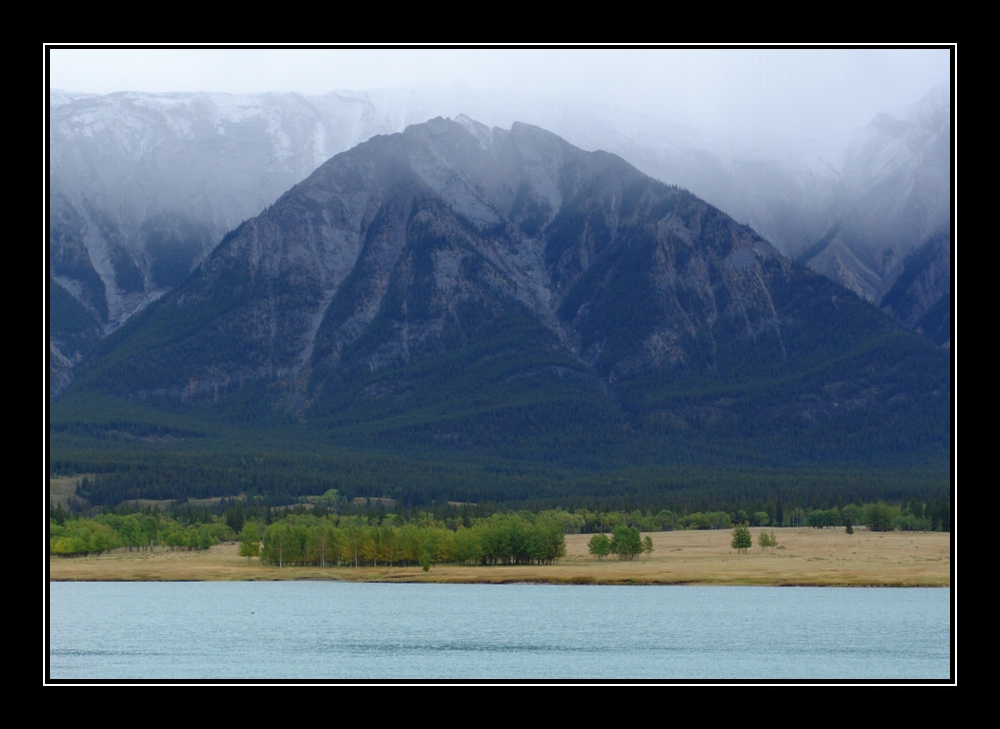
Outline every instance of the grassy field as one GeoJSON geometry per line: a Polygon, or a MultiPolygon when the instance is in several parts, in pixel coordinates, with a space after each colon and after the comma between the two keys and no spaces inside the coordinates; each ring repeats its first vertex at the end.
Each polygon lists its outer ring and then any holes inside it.
{"type": "Polygon", "coordinates": [[[731,548],[731,530],[651,532],[655,552],[634,562],[622,562],[609,558],[599,562],[588,554],[587,543],[591,535],[567,535],[567,555],[555,566],[434,566],[426,573],[419,567],[400,568],[363,566],[358,568],[272,567],[238,557],[236,544],[231,543],[196,552],[158,550],[143,552],[116,551],[89,557],[51,557],[49,561],[51,580],[116,581],[197,581],[321,579],[390,582],[508,583],[529,582],[561,584],[685,584],[859,586],[950,586],[950,533],[904,532],[872,533],[860,527],[850,536],[842,529],[774,528],[779,547],[765,551],[756,546],[757,529],[752,529],[755,544],[748,554],[739,554],[731,548]]]}

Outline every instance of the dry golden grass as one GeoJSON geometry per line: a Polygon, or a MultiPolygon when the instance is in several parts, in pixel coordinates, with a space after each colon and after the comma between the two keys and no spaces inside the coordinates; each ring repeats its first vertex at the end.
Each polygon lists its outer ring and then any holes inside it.
{"type": "Polygon", "coordinates": [[[948,586],[950,582],[950,535],[946,533],[871,533],[861,528],[848,536],[843,529],[775,528],[779,547],[764,552],[756,544],[748,554],[737,554],[730,546],[731,530],[651,532],[655,552],[633,563],[609,559],[599,562],[588,554],[587,543],[592,535],[567,535],[567,556],[554,566],[469,567],[435,566],[425,573],[420,567],[390,568],[363,566],[358,568],[270,567],[238,557],[236,544],[223,544],[202,552],[167,551],[137,552],[117,551],[97,556],[49,558],[51,580],[119,581],[194,581],[323,579],[392,582],[499,583],[538,582],[561,584],[682,584],[900,586],[948,586]]]}
{"type": "Polygon", "coordinates": [[[49,478],[49,502],[53,507],[57,504],[61,503],[64,508],[68,507],[70,503],[85,503],[84,501],[75,496],[75,490],[84,476],[94,478],[93,474],[78,474],[78,475],[54,478],[49,478]]]}

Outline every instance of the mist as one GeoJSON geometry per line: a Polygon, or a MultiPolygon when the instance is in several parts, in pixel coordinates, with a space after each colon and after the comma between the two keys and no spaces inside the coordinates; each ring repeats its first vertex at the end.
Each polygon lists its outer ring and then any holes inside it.
{"type": "Polygon", "coordinates": [[[918,100],[935,86],[950,81],[951,48],[728,48],[690,49],[659,47],[639,49],[610,48],[590,49],[325,49],[50,49],[50,88],[98,94],[126,91],[161,93],[198,91],[243,94],[278,92],[320,95],[332,92],[435,86],[491,94],[517,106],[552,103],[608,108],[718,133],[760,135],[786,140],[825,139],[850,133],[881,112],[897,110],[918,100]]]}

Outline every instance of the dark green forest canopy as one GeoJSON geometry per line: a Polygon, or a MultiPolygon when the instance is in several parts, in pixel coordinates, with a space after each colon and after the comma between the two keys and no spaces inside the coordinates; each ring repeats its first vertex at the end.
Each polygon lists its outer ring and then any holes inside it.
{"type": "Polygon", "coordinates": [[[345,497],[390,497],[412,506],[452,502],[497,503],[534,508],[591,504],[617,508],[651,505],[683,511],[726,509],[753,503],[782,503],[816,508],[857,501],[939,498],[948,491],[948,469],[930,464],[889,468],[869,466],[787,467],[677,463],[645,453],[644,465],[569,466],[565,463],[504,458],[471,451],[457,453],[441,450],[358,448],[298,437],[295,429],[258,431],[221,426],[208,435],[205,422],[194,424],[173,414],[154,424],[126,420],[89,424],[54,424],[51,465],[54,474],[96,474],[85,495],[91,504],[112,506],[134,499],[178,500],[246,495],[265,497],[272,504],[287,504],[337,488],[345,497]]]}

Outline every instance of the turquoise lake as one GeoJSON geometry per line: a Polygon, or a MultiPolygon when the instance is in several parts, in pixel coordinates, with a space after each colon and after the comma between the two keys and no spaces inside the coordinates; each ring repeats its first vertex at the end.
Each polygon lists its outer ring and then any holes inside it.
{"type": "Polygon", "coordinates": [[[372,584],[333,582],[137,583],[53,583],[49,584],[49,675],[51,679],[433,679],[643,679],[781,679],[930,680],[950,678],[950,589],[726,587],[372,584]]]}

